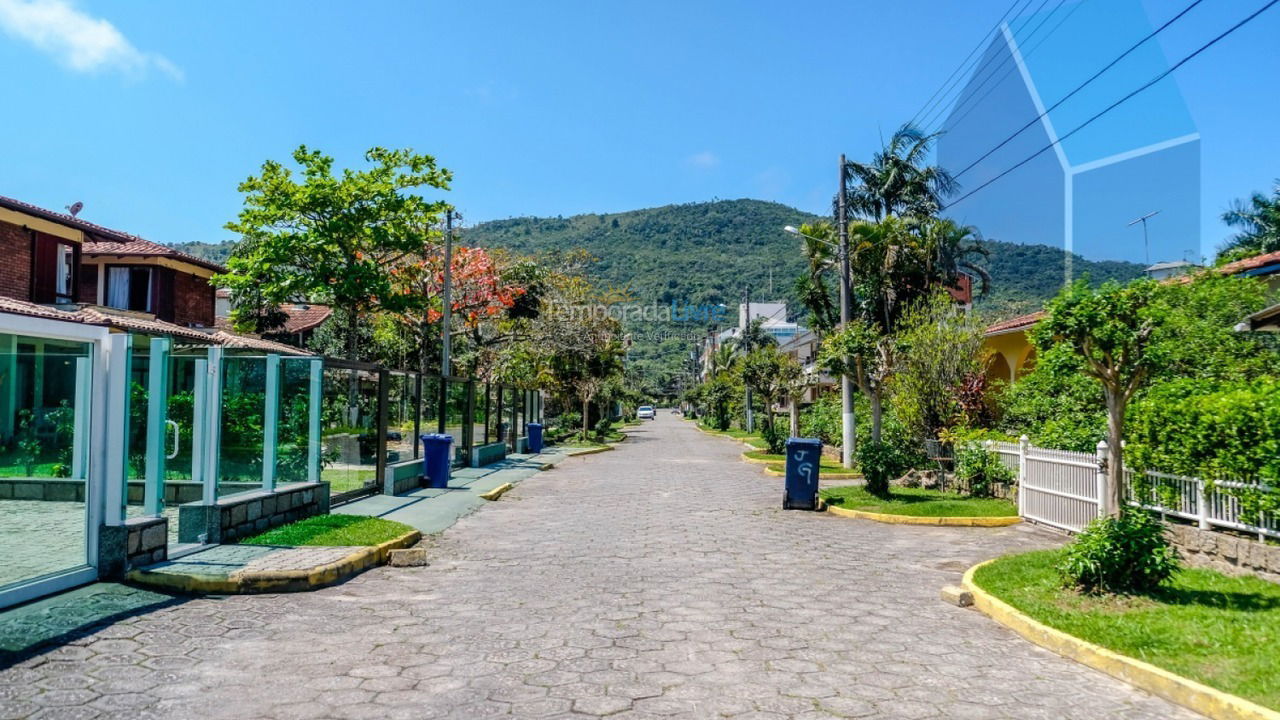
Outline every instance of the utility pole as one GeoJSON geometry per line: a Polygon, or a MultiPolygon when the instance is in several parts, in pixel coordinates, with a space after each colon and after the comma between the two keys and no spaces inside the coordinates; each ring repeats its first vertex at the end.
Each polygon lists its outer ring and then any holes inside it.
{"type": "Polygon", "coordinates": [[[453,209],[446,210],[444,241],[444,257],[442,306],[442,340],[441,373],[445,376],[451,375],[451,298],[452,294],[451,281],[451,269],[453,234],[453,222],[454,214],[453,209]]]}
{"type": "MultiPolygon", "coordinates": [[[[840,280],[840,300],[841,328],[847,328],[851,318],[850,260],[849,255],[847,206],[846,197],[847,168],[845,156],[841,154],[839,161],[839,185],[837,205],[837,221],[839,240],[840,280]]],[[[844,359],[845,372],[841,378],[842,416],[842,464],[844,468],[852,468],[855,438],[854,397],[852,381],[848,373],[850,358],[846,355],[844,359]]]]}
{"type": "MultiPolygon", "coordinates": [[[[749,384],[745,384],[745,430],[749,433],[754,432],[754,421],[752,403],[752,390],[749,384]]],[[[750,328],[752,321],[751,316],[749,294],[749,289],[744,287],[743,294],[743,298],[745,310],[745,325],[740,331],[739,340],[740,344],[746,333],[750,328]]]]}

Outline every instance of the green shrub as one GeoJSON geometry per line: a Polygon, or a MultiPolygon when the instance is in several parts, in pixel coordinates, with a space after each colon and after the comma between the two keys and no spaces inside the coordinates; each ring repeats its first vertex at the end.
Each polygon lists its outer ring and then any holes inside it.
{"type": "Polygon", "coordinates": [[[761,433],[763,439],[767,444],[769,453],[777,455],[785,452],[788,435],[787,429],[776,419],[771,422],[763,425],[761,433]]]}
{"type": "Polygon", "coordinates": [[[1089,594],[1108,593],[1140,593],[1152,591],[1179,569],[1176,553],[1165,538],[1163,523],[1151,514],[1136,510],[1126,510],[1116,517],[1102,517],[1091,522],[1065,550],[1065,557],[1058,569],[1065,585],[1089,594]]]}
{"type": "Polygon", "coordinates": [[[900,476],[911,467],[911,463],[895,446],[885,442],[877,443],[866,441],[858,444],[856,453],[859,466],[864,476],[867,491],[876,495],[883,496],[887,494],[890,480],[900,476]]]}
{"type": "Polygon", "coordinates": [[[1004,464],[998,454],[974,443],[957,447],[955,457],[956,477],[966,482],[969,488],[969,493],[974,496],[991,496],[994,483],[1012,483],[1015,477],[1015,472],[1004,464]]]}
{"type": "Polygon", "coordinates": [[[611,419],[607,417],[601,417],[595,425],[594,430],[596,436],[603,439],[608,435],[612,427],[613,423],[611,419]]]}

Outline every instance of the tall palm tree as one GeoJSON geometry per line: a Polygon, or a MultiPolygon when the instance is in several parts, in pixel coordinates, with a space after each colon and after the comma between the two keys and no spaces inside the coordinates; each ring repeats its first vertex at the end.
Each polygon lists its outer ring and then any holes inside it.
{"type": "Polygon", "coordinates": [[[877,221],[889,215],[931,216],[941,210],[946,198],[958,189],[958,184],[948,171],[938,166],[927,164],[929,153],[941,132],[927,134],[909,123],[899,128],[880,151],[874,154],[869,162],[848,161],[846,165],[848,181],[845,191],[849,209],[858,216],[877,221]]]}
{"type": "Polygon", "coordinates": [[[980,294],[986,295],[992,278],[986,268],[976,262],[978,257],[989,258],[989,251],[983,244],[983,237],[977,228],[959,224],[947,218],[931,217],[920,222],[917,231],[924,240],[926,276],[947,287],[957,288],[960,273],[966,273],[980,280],[981,284],[980,294]]]}
{"type": "Polygon", "coordinates": [[[1222,216],[1223,223],[1240,231],[1221,248],[1219,255],[1236,258],[1280,250],[1280,179],[1278,179],[1270,197],[1260,193],[1254,193],[1247,203],[1237,199],[1222,216]]]}
{"type": "Polygon", "coordinates": [[[800,232],[808,265],[806,272],[796,278],[795,293],[810,314],[810,323],[820,336],[833,329],[839,320],[838,309],[825,280],[831,271],[839,272],[838,253],[832,248],[836,240],[834,226],[829,222],[822,221],[801,225],[800,232]]]}

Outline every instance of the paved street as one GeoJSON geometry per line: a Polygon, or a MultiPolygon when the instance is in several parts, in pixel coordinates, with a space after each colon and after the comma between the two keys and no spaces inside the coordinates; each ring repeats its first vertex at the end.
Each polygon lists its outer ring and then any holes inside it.
{"type": "Polygon", "coordinates": [[[984,529],[894,526],[780,509],[781,480],[737,459],[741,446],[702,434],[664,412],[612,452],[574,459],[526,481],[433,540],[430,568],[379,568],[343,585],[310,594],[196,599],[156,606],[0,672],[0,718],[407,718],[512,716],[762,718],[884,717],[889,718],[1182,718],[1190,714],[1086,668],[1036,648],[977,613],[942,604],[937,591],[976,561],[1014,550],[1050,546],[1062,539],[1030,528],[984,529]]]}

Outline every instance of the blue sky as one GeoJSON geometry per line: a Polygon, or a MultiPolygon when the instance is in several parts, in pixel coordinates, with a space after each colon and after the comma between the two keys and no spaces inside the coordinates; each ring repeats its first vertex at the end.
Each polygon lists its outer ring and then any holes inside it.
{"type": "MultiPolygon", "coordinates": [[[[86,0],[0,0],[0,64],[10,85],[0,140],[0,193],[57,209],[81,199],[85,218],[164,242],[219,241],[241,202],[235,186],[268,158],[284,159],[301,142],[354,164],[369,145],[408,146],[434,155],[456,174],[451,198],[469,222],[514,216],[606,212],[717,198],[755,197],[822,213],[833,190],[837,153],[867,156],[894,127],[914,114],[1010,4],[1008,0],[721,2],[289,2],[190,3],[86,0]]],[[[1280,95],[1273,90],[1280,73],[1279,6],[1180,70],[1175,76],[1203,139],[1203,237],[1207,252],[1227,233],[1216,218],[1231,198],[1269,187],[1280,174],[1280,95]]],[[[1262,0],[1208,0],[1160,38],[1164,56],[1174,60],[1262,4],[1262,0]]],[[[1144,1],[1153,25],[1179,11],[1185,2],[1144,1]]]]}

